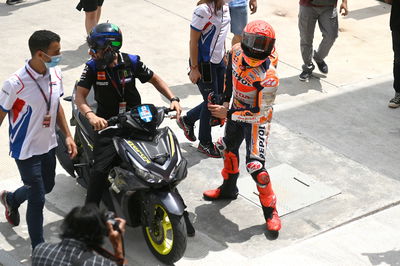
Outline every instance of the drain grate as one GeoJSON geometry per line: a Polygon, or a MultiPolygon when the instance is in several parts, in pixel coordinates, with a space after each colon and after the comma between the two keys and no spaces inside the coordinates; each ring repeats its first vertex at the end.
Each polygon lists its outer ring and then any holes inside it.
{"type": "MultiPolygon", "coordinates": [[[[277,209],[281,216],[290,213],[341,193],[339,189],[335,187],[327,185],[312,178],[289,165],[285,164],[281,164],[268,170],[275,193],[277,196],[277,209]]],[[[255,183],[251,177],[248,174],[238,179],[238,184],[240,195],[244,198],[257,206],[261,207],[258,196],[258,192],[255,183]]]]}

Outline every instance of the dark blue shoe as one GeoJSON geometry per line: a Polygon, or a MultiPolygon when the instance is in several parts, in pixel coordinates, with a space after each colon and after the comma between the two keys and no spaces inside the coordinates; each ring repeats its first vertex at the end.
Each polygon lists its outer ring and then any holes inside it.
{"type": "Polygon", "coordinates": [[[192,142],[196,141],[196,137],[194,133],[194,125],[189,124],[187,121],[187,120],[186,116],[181,116],[180,118],[176,120],[176,121],[178,125],[184,132],[185,137],[190,141],[192,142]]]}

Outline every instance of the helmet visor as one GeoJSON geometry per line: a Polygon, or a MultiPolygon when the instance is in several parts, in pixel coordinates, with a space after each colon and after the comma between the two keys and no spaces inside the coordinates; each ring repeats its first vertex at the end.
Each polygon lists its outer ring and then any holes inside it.
{"type": "Polygon", "coordinates": [[[110,33],[104,34],[101,33],[97,34],[93,34],[89,36],[90,42],[89,41],[89,46],[94,49],[104,49],[110,46],[111,48],[116,49],[118,50],[121,46],[122,44],[120,35],[117,33],[110,33]]]}
{"type": "Polygon", "coordinates": [[[275,39],[265,36],[257,34],[251,33],[243,32],[242,37],[242,45],[246,46],[255,56],[254,58],[258,58],[257,54],[266,56],[265,55],[265,54],[270,55],[274,46],[275,42],[275,39]]]}

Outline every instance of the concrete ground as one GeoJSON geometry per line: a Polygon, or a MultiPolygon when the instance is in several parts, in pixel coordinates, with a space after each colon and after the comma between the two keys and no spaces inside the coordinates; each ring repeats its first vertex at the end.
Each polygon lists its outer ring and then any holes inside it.
{"type": "MultiPolygon", "coordinates": [[[[197,143],[189,143],[173,121],[165,121],[175,132],[181,142],[181,147],[189,163],[188,176],[179,187],[197,231],[195,237],[189,239],[185,256],[175,265],[400,265],[400,237],[398,227],[400,220],[400,172],[398,148],[400,144],[400,110],[390,109],[386,105],[394,93],[392,86],[392,60],[391,37],[388,25],[390,6],[375,0],[349,0],[350,15],[339,18],[340,34],[328,58],[329,73],[326,77],[317,71],[308,84],[298,80],[302,62],[299,49],[299,35],[297,25],[298,2],[294,1],[259,1],[258,12],[249,19],[264,19],[274,26],[277,36],[277,48],[280,56],[279,71],[281,81],[276,102],[267,156],[267,167],[271,169],[286,165],[328,188],[339,189],[339,193],[301,209],[290,212],[282,217],[283,227],[277,239],[273,240],[265,230],[261,209],[242,194],[236,201],[211,203],[202,200],[202,191],[220,184],[221,160],[206,157],[196,151],[197,143]]],[[[124,35],[123,51],[140,54],[143,61],[167,82],[176,95],[180,97],[183,108],[187,111],[202,99],[195,85],[190,84],[187,74],[189,27],[192,12],[197,1],[179,0],[139,0],[135,1],[105,0],[101,21],[110,21],[120,26],[124,35]]],[[[0,81],[5,80],[29,58],[27,41],[32,32],[39,29],[53,30],[61,35],[65,95],[70,94],[88,56],[85,41],[84,14],[75,10],[76,1],[51,0],[28,0],[15,6],[0,3],[0,23],[2,27],[1,48],[0,81]]],[[[83,203],[85,191],[58,166],[55,190],[47,196],[45,211],[45,237],[47,241],[58,242],[58,229],[61,219],[72,207],[83,203]]],[[[0,217],[0,249],[24,264],[29,264],[30,243],[24,218],[16,228],[10,227],[4,217],[0,217]]],[[[7,122],[0,129],[0,153],[0,189],[15,190],[21,183],[15,164],[8,156],[7,122]]],[[[140,228],[128,228],[126,235],[126,247],[130,265],[160,265],[146,247],[140,228]]],[[[144,102],[152,102],[158,105],[165,105],[169,102],[157,94],[149,84],[138,84],[144,102]]],[[[254,185],[241,164],[242,175],[239,180],[246,188],[254,185]]],[[[304,200],[298,191],[290,191],[287,197],[300,201],[304,200]]],[[[213,129],[215,139],[223,134],[223,128],[213,129]]],[[[274,184],[284,186],[278,176],[272,176],[274,184]]],[[[315,44],[322,39],[317,26],[315,37],[315,44]]],[[[63,103],[66,113],[70,116],[70,105],[63,103]]],[[[278,194],[278,200],[284,205],[286,198],[278,194]]],[[[0,254],[0,263],[7,264],[0,254]]],[[[22,214],[26,208],[26,204],[20,210],[22,214]]],[[[228,48],[231,37],[227,41],[228,48]]]]}

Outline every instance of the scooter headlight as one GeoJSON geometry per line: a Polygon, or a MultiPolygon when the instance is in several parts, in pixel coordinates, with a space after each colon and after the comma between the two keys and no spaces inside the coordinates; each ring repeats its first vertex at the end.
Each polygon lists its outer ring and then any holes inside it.
{"type": "Polygon", "coordinates": [[[135,170],[135,174],[140,177],[145,181],[151,183],[161,183],[163,180],[164,179],[160,176],[154,174],[146,170],[137,168],[135,170]]]}
{"type": "Polygon", "coordinates": [[[187,161],[183,158],[180,162],[173,170],[170,175],[170,180],[172,180],[176,179],[180,180],[185,178],[187,174],[187,161]]]}

